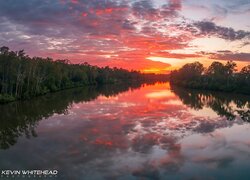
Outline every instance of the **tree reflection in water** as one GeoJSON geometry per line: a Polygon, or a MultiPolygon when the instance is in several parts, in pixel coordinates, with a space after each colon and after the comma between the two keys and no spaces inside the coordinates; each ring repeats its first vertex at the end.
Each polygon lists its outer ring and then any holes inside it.
{"type": "Polygon", "coordinates": [[[113,85],[101,86],[93,86],[81,88],[71,89],[58,92],[35,98],[31,100],[23,101],[19,101],[11,103],[4,105],[0,105],[0,115],[1,113],[0,122],[0,149],[7,149],[16,143],[18,137],[24,135],[28,138],[37,136],[35,130],[36,125],[40,120],[45,119],[55,114],[67,114],[67,111],[73,103],[77,103],[91,101],[95,99],[100,95],[103,95],[107,97],[116,95],[122,92],[128,91],[130,89],[136,89],[142,86],[142,84],[121,84],[118,86],[113,85]]]}
{"type": "MultiPolygon", "coordinates": [[[[86,102],[96,99],[99,95],[103,95],[107,97],[116,95],[119,93],[127,91],[130,89],[135,89],[141,87],[141,85],[135,84],[125,84],[117,86],[112,86],[112,85],[96,87],[89,87],[72,89],[50,94],[26,101],[15,102],[5,105],[0,106],[1,121],[0,130],[0,149],[7,149],[16,143],[18,137],[24,135],[28,138],[37,136],[35,130],[36,125],[40,120],[45,119],[55,114],[67,114],[67,111],[73,103],[86,102]]],[[[180,88],[175,86],[171,86],[171,90],[179,97],[184,104],[196,110],[202,109],[204,107],[209,107],[219,115],[224,116],[229,120],[234,120],[237,114],[241,117],[243,121],[250,122],[250,96],[230,94],[226,93],[206,91],[195,90],[180,88]]],[[[147,149],[146,147],[142,147],[143,151],[147,149]]],[[[139,151],[140,146],[135,146],[139,151]]],[[[148,145],[146,142],[144,146],[148,145]]],[[[146,124],[146,121],[142,122],[146,124]]]]}
{"type": "Polygon", "coordinates": [[[240,115],[241,119],[244,121],[250,122],[250,96],[243,95],[239,94],[234,94],[219,92],[205,91],[197,90],[182,88],[175,86],[171,86],[171,90],[179,97],[184,104],[193,109],[198,110],[203,108],[206,107],[210,108],[220,116],[225,117],[229,120],[235,120],[236,116],[236,115],[240,115]]]}
{"type": "MultiPolygon", "coordinates": [[[[7,168],[19,168],[16,159],[20,160],[20,166],[25,167],[41,167],[52,168],[57,167],[61,174],[60,179],[77,179],[81,176],[87,179],[132,179],[170,179],[193,179],[204,176],[212,178],[217,176],[211,173],[219,173],[222,168],[229,170],[222,175],[229,174],[238,167],[242,169],[250,167],[244,164],[249,162],[249,135],[248,131],[249,125],[249,96],[233,95],[215,92],[189,90],[171,87],[171,92],[168,82],[151,86],[145,86],[139,89],[140,85],[126,85],[82,88],[67,90],[44,96],[28,101],[11,103],[0,108],[1,115],[0,140],[2,149],[0,155],[1,160],[0,166],[7,168]],[[36,131],[39,137],[28,140],[21,136],[36,137],[36,131]],[[199,171],[192,172],[192,170],[200,167],[199,171]],[[15,144],[14,148],[9,147],[15,144]]],[[[248,171],[243,171],[248,175],[248,171]]]]}

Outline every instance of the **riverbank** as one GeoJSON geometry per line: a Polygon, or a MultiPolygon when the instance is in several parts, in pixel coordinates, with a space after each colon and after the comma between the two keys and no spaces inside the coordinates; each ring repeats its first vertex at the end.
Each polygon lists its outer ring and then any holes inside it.
{"type": "Polygon", "coordinates": [[[24,100],[49,93],[71,88],[86,86],[110,84],[114,84],[118,85],[122,83],[138,83],[153,82],[161,80],[167,80],[169,76],[158,74],[146,74],[138,71],[122,69],[123,68],[100,67],[91,65],[86,62],[81,64],[71,64],[69,60],[54,60],[50,58],[34,57],[28,57],[23,50],[19,51],[10,51],[8,47],[0,47],[0,103],[6,103],[18,100],[24,100]]]}
{"type": "Polygon", "coordinates": [[[141,87],[144,84],[148,85],[157,83],[158,82],[166,82],[166,80],[147,80],[149,81],[143,80],[145,81],[131,82],[116,83],[112,83],[98,84],[82,85],[60,89],[52,91],[49,91],[42,94],[38,94],[35,96],[31,96],[24,98],[17,98],[13,96],[6,94],[0,94],[0,105],[3,104],[5,104],[16,101],[23,101],[32,99],[37,97],[44,96],[48,94],[51,94],[72,89],[83,88],[101,88],[107,86],[112,86],[114,90],[115,89],[121,89],[121,87],[126,87],[125,91],[126,90],[130,89],[129,88],[133,89],[141,87]]]}
{"type": "Polygon", "coordinates": [[[202,64],[198,62],[186,64],[178,70],[172,71],[170,75],[170,83],[178,86],[187,88],[205,90],[237,93],[250,95],[250,65],[244,67],[239,71],[236,70],[237,64],[231,61],[228,61],[225,65],[219,62],[214,62],[206,69],[202,64]]]}
{"type": "Polygon", "coordinates": [[[176,83],[172,81],[170,81],[170,83],[172,86],[176,86],[182,88],[195,90],[210,91],[223,93],[232,93],[236,95],[239,94],[246,95],[250,95],[250,88],[248,87],[238,87],[226,86],[223,87],[211,85],[192,83],[193,82],[186,84],[180,83],[176,83]]]}

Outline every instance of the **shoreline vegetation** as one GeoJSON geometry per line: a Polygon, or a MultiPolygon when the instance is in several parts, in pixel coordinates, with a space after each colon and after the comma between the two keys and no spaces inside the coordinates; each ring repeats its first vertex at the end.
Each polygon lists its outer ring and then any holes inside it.
{"type": "Polygon", "coordinates": [[[237,64],[232,61],[228,61],[225,65],[219,62],[214,61],[207,69],[202,64],[198,62],[190,63],[183,65],[179,70],[175,70],[170,73],[170,84],[185,88],[196,89],[207,90],[227,92],[245,94],[250,96],[250,65],[245,66],[239,71],[236,70],[237,64]]]}
{"type": "Polygon", "coordinates": [[[120,68],[100,67],[91,65],[87,63],[79,64],[72,64],[67,60],[54,60],[50,58],[32,57],[32,58],[25,54],[24,50],[16,51],[10,51],[8,47],[4,46],[0,48],[0,104],[7,103],[13,101],[31,99],[31,98],[49,93],[71,88],[89,86],[101,86],[107,84],[112,84],[119,85],[125,83],[132,86],[136,83],[138,84],[150,83],[160,81],[167,81],[169,76],[165,74],[147,74],[132,70],[131,71],[120,68]]]}

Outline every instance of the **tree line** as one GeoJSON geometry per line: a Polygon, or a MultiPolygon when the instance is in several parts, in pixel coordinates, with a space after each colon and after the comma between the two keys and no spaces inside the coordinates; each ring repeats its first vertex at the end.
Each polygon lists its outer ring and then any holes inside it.
{"type": "Polygon", "coordinates": [[[238,73],[236,68],[237,64],[232,61],[228,61],[225,65],[220,62],[215,61],[206,69],[202,64],[198,62],[190,63],[183,65],[179,70],[175,70],[170,73],[170,83],[176,85],[189,88],[201,89],[212,90],[241,93],[246,94],[250,94],[250,65],[244,66],[238,73]]]}
{"type": "Polygon", "coordinates": [[[4,46],[0,48],[0,103],[12,101],[19,99],[28,99],[32,97],[64,89],[82,86],[107,84],[128,83],[140,83],[149,82],[166,79],[166,75],[144,74],[134,70],[130,71],[121,68],[99,67],[90,65],[86,62],[81,64],[72,64],[67,60],[53,60],[52,58],[30,57],[22,50],[13,52],[7,47],[4,46]]]}

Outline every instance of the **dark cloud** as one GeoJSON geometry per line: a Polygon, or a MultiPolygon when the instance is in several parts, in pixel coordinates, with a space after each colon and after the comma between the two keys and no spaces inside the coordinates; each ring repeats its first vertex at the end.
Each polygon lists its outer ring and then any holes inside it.
{"type": "MultiPolygon", "coordinates": [[[[147,58],[152,55],[157,56],[182,59],[200,56],[196,54],[179,54],[167,53],[168,50],[180,50],[190,46],[190,42],[196,38],[208,36],[214,36],[232,41],[236,40],[247,39],[250,35],[247,31],[237,31],[231,28],[219,26],[212,22],[208,21],[193,22],[187,19],[182,23],[178,20],[183,19],[180,12],[183,5],[181,0],[168,0],[161,3],[157,3],[153,0],[136,0],[132,1],[128,0],[107,0],[103,1],[97,0],[46,0],[42,1],[36,0],[23,1],[15,0],[10,0],[6,1],[0,1],[0,37],[1,45],[9,46],[13,50],[25,49],[28,54],[39,56],[52,56],[55,58],[70,58],[75,62],[82,59],[91,63],[110,62],[110,64],[123,61],[130,64],[135,59],[142,64],[148,64],[147,58]]],[[[217,5],[214,9],[215,14],[225,15],[228,11],[223,7],[217,5]]]]}
{"type": "Polygon", "coordinates": [[[241,46],[242,47],[249,45],[250,45],[250,41],[248,42],[243,42],[241,46]]]}
{"type": "Polygon", "coordinates": [[[228,50],[220,50],[216,52],[220,53],[232,53],[232,51],[228,50]]]}
{"type": "Polygon", "coordinates": [[[138,18],[150,20],[154,20],[165,19],[176,17],[178,16],[178,13],[181,9],[182,5],[180,0],[170,0],[166,3],[161,6],[160,8],[156,8],[154,7],[154,3],[150,0],[145,0],[141,1],[137,1],[132,4],[132,9],[133,15],[134,15],[138,18]]]}
{"type": "MultiPolygon", "coordinates": [[[[90,1],[85,0],[77,1],[66,1],[62,0],[54,1],[40,1],[34,0],[21,2],[16,0],[12,0],[7,2],[0,2],[0,15],[8,20],[14,24],[21,24],[25,26],[22,31],[35,35],[42,35],[56,37],[58,36],[61,37],[69,36],[71,34],[82,35],[88,33],[96,33],[100,32],[114,34],[118,30],[116,26],[122,27],[123,23],[126,29],[129,21],[125,18],[127,12],[123,10],[125,10],[127,5],[113,1],[109,0],[102,2],[96,0],[90,1]],[[109,28],[112,23],[113,28],[109,28]]],[[[130,26],[133,24],[131,22],[130,26]]]]}
{"type": "Polygon", "coordinates": [[[191,29],[197,34],[195,35],[206,36],[215,36],[223,39],[232,41],[236,40],[240,40],[244,38],[250,38],[250,32],[248,31],[239,30],[237,31],[232,28],[224,27],[216,25],[214,22],[206,21],[200,21],[194,23],[191,29]],[[195,28],[197,29],[192,29],[195,28]]]}
{"type": "Polygon", "coordinates": [[[250,62],[250,53],[240,53],[226,52],[222,53],[224,52],[218,52],[220,53],[211,54],[210,57],[212,59],[227,60],[239,61],[243,61],[250,62]]]}
{"type": "Polygon", "coordinates": [[[161,11],[161,15],[165,17],[174,17],[178,16],[178,12],[180,11],[182,7],[181,2],[181,0],[170,0],[168,4],[163,5],[161,11]]]}
{"type": "Polygon", "coordinates": [[[138,1],[132,4],[132,8],[133,14],[137,17],[145,19],[149,19],[158,18],[159,16],[157,9],[154,8],[152,2],[153,1],[147,0],[141,0],[143,1],[138,1]]]}
{"type": "Polygon", "coordinates": [[[95,51],[111,49],[118,46],[115,38],[120,36],[124,31],[129,32],[134,30],[134,21],[127,19],[127,15],[128,11],[126,9],[128,5],[122,2],[109,0],[101,2],[97,0],[89,1],[85,0],[77,1],[60,0],[56,1],[42,1],[34,0],[21,2],[16,0],[11,0],[9,1],[1,1],[0,4],[1,27],[0,34],[1,44],[9,46],[14,49],[25,49],[30,55],[40,55],[45,56],[50,55],[63,54],[67,57],[72,57],[72,52],[75,56],[85,58],[84,53],[87,54],[86,50],[90,51],[97,50],[95,51]],[[105,40],[109,38],[111,39],[109,41],[105,40]],[[84,48],[85,52],[81,53],[84,48]]]}
{"type": "Polygon", "coordinates": [[[225,60],[230,61],[228,60],[237,61],[250,62],[250,53],[238,52],[233,52],[229,50],[219,50],[221,51],[211,52],[204,52],[204,51],[197,53],[205,56],[208,56],[208,58],[213,59],[221,60],[225,60]]]}

